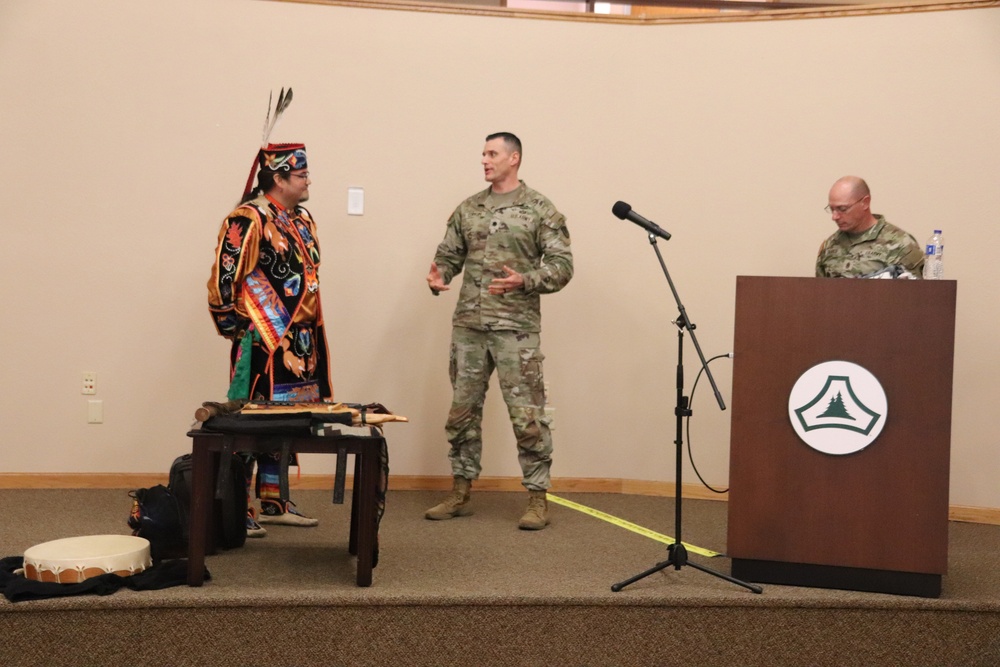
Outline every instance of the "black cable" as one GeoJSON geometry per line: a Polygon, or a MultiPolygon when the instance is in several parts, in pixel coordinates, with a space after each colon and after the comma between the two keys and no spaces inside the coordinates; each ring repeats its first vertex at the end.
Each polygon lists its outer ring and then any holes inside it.
{"type": "MultiPolygon", "coordinates": [[[[706,482],[702,477],[695,464],[691,447],[690,424],[691,415],[689,414],[686,419],[686,435],[688,450],[688,457],[694,471],[698,478],[704,486],[714,493],[722,494],[727,493],[729,489],[720,490],[713,487],[706,482]]],[[[706,364],[700,368],[692,387],[691,394],[688,405],[689,412],[691,410],[698,381],[705,369],[705,367],[713,361],[720,358],[731,358],[732,353],[727,353],[714,356],[707,360],[706,364]]]]}

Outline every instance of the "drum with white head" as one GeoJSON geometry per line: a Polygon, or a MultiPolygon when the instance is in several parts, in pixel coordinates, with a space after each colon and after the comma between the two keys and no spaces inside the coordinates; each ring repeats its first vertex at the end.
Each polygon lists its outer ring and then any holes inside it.
{"type": "Polygon", "coordinates": [[[125,535],[94,535],[59,539],[35,545],[24,552],[24,574],[29,579],[42,582],[79,583],[89,578],[107,573],[129,576],[143,571],[152,564],[148,539],[125,535]]]}

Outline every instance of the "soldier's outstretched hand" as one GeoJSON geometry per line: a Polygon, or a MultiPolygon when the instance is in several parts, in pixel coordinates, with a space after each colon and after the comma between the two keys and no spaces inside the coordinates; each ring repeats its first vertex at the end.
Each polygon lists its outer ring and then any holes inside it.
{"type": "Polygon", "coordinates": [[[440,271],[434,262],[432,262],[429,273],[426,279],[429,286],[433,293],[437,294],[442,291],[446,291],[450,289],[443,281],[440,271]]]}

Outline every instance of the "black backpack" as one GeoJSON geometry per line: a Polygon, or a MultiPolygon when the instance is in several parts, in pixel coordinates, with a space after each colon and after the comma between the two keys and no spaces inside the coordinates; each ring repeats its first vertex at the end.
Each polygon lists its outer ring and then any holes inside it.
{"type": "MultiPolygon", "coordinates": [[[[224,550],[243,546],[246,539],[247,496],[244,460],[239,454],[232,454],[230,458],[228,474],[222,474],[216,484],[217,491],[214,506],[214,522],[216,530],[216,543],[224,550]],[[221,495],[217,492],[221,481],[221,495]]],[[[179,502],[184,520],[183,529],[185,543],[188,536],[188,518],[190,514],[191,482],[191,454],[186,454],[176,458],[171,466],[169,478],[169,489],[179,502]]]]}
{"type": "Polygon", "coordinates": [[[187,550],[187,516],[174,494],[166,487],[161,484],[150,488],[137,489],[129,492],[129,496],[133,499],[132,508],[127,522],[133,535],[147,539],[150,544],[150,556],[153,561],[158,562],[164,559],[179,558],[186,556],[187,550]]]}
{"type": "MultiPolygon", "coordinates": [[[[133,535],[147,539],[150,543],[150,555],[153,561],[186,557],[188,544],[191,488],[191,454],[186,454],[175,459],[170,470],[168,486],[159,485],[130,491],[129,495],[133,501],[128,523],[133,535]]],[[[216,544],[225,549],[243,546],[246,538],[247,497],[245,483],[245,466],[242,458],[234,453],[230,460],[230,466],[222,487],[221,497],[214,500],[216,544]]]]}

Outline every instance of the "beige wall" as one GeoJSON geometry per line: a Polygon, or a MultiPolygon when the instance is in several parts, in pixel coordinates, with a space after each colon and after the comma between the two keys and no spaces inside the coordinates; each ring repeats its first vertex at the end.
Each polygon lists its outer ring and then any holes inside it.
{"type": "MultiPolygon", "coordinates": [[[[9,0],[0,7],[0,181],[6,185],[0,253],[3,287],[0,472],[158,472],[183,450],[195,406],[225,396],[228,345],[214,333],[203,299],[219,222],[238,198],[256,148],[269,90],[293,85],[296,99],[272,139],[307,142],[314,182],[310,207],[320,226],[324,304],[330,325],[338,399],[383,402],[413,422],[388,426],[394,474],[448,475],[442,428],[450,397],[445,364],[455,291],[433,299],[423,280],[446,218],[460,200],[483,186],[478,160],[484,135],[501,128],[516,131],[526,143],[522,176],[566,212],[573,237],[578,274],[564,292],[543,299],[546,370],[557,429],[554,476],[672,481],[676,308],[644,232],[609,213],[619,198],[675,235],[661,249],[707,357],[732,350],[736,275],[810,276],[816,248],[833,226],[822,210],[831,181],[849,172],[869,178],[875,209],[923,239],[937,225],[947,231],[947,274],[959,284],[952,457],[952,504],[1000,508],[998,440],[996,219],[999,214],[1000,9],[813,20],[652,26],[586,24],[243,1],[9,0]],[[88,426],[80,378],[95,370],[106,422],[88,426]],[[366,215],[346,216],[347,187],[365,187],[366,215]]],[[[695,397],[691,437],[699,468],[708,481],[724,486],[728,478],[729,412],[720,412],[703,380],[695,397]]],[[[503,406],[495,386],[488,399],[484,475],[519,474],[503,406]]],[[[731,361],[711,365],[728,402],[731,361]]],[[[331,462],[306,458],[304,473],[327,471],[331,462]]],[[[688,388],[695,378],[695,354],[687,344],[688,388]]]]}

